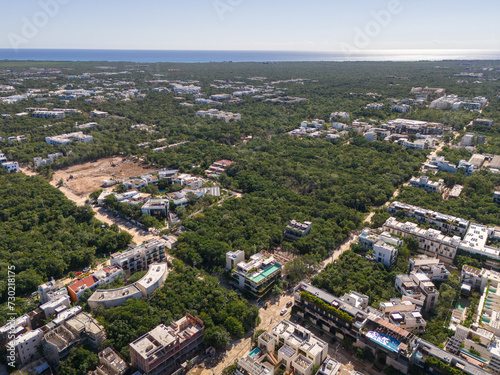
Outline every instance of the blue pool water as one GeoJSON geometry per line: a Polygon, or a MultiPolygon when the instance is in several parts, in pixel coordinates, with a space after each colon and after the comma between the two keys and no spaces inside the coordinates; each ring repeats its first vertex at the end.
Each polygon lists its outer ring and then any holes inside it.
{"type": "Polygon", "coordinates": [[[394,352],[398,352],[399,344],[400,346],[400,341],[399,341],[392,337],[388,335],[378,333],[373,331],[369,331],[366,336],[375,342],[394,352]]]}
{"type": "Polygon", "coordinates": [[[252,358],[256,355],[260,353],[261,351],[258,347],[254,349],[249,353],[249,357],[252,358]]]}

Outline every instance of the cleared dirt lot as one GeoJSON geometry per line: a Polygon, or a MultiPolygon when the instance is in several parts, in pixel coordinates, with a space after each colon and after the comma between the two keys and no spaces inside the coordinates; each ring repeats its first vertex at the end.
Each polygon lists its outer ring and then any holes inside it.
{"type": "Polygon", "coordinates": [[[131,160],[118,157],[112,157],[69,167],[65,169],[56,171],[53,177],[52,184],[57,184],[62,178],[64,182],[64,187],[80,198],[86,199],[90,193],[101,188],[103,180],[112,179],[122,180],[127,178],[136,176],[155,171],[155,169],[131,160]]]}

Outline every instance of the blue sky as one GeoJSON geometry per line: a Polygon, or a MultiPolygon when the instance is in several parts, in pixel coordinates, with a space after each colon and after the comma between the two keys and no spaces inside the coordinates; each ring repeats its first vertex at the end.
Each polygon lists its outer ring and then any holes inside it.
{"type": "Polygon", "coordinates": [[[53,48],[102,49],[259,50],[334,51],[345,49],[389,50],[394,49],[478,49],[500,50],[500,23],[497,19],[500,12],[500,2],[496,0],[471,1],[467,0],[355,0],[351,1],[327,0],[153,0],[0,0],[0,8],[3,16],[0,25],[0,48],[53,48]]]}

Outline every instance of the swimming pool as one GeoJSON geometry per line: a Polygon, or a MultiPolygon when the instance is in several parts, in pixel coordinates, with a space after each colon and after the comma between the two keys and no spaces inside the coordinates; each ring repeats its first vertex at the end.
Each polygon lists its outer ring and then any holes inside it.
{"type": "Polygon", "coordinates": [[[257,347],[255,348],[250,352],[248,356],[251,358],[253,358],[253,357],[261,352],[261,351],[262,350],[257,347]]]}
{"type": "Polygon", "coordinates": [[[378,333],[373,331],[370,331],[365,335],[373,341],[379,344],[392,351],[397,353],[399,349],[400,341],[396,340],[396,339],[388,335],[378,333]]]}

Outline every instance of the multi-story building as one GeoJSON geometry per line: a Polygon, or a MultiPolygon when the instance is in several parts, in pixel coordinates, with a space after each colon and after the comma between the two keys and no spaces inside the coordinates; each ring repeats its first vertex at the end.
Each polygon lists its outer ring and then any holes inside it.
{"type": "MultiPolygon", "coordinates": [[[[251,256],[249,262],[239,262],[236,266],[231,275],[231,282],[237,286],[242,291],[254,298],[260,298],[267,294],[272,288],[277,279],[281,277],[282,266],[271,255],[267,256],[259,253],[251,256]]],[[[226,254],[226,263],[230,262],[234,253],[230,252],[226,254]]]]}
{"type": "Polygon", "coordinates": [[[442,193],[444,186],[444,180],[442,179],[436,182],[437,181],[432,181],[426,176],[422,176],[418,178],[416,177],[412,177],[409,182],[409,186],[419,188],[424,190],[427,192],[431,192],[442,193]]]}
{"type": "Polygon", "coordinates": [[[384,232],[380,233],[377,231],[366,227],[358,237],[358,243],[363,246],[364,250],[372,250],[375,244],[380,241],[391,244],[397,247],[401,247],[403,244],[403,240],[399,237],[395,236],[388,232],[384,232]]]}
{"type": "Polygon", "coordinates": [[[63,154],[61,153],[55,153],[53,154],[49,154],[47,158],[45,159],[41,157],[34,157],[34,167],[37,168],[37,167],[47,165],[51,163],[56,159],[63,156],[63,154]]]}
{"type": "Polygon", "coordinates": [[[138,288],[136,284],[134,284],[125,286],[121,288],[115,289],[105,289],[103,290],[97,289],[87,301],[90,308],[93,310],[99,306],[101,306],[106,309],[116,307],[124,304],[127,300],[131,299],[135,299],[140,300],[143,296],[142,291],[138,288]]]}
{"type": "Polygon", "coordinates": [[[130,249],[122,253],[115,253],[111,255],[111,265],[120,267],[128,274],[143,270],[147,270],[147,268],[150,264],[160,262],[165,258],[166,241],[163,239],[152,239],[139,246],[129,245],[130,249]]]}
{"type": "Polygon", "coordinates": [[[16,161],[13,161],[9,162],[3,162],[1,163],[3,167],[7,169],[8,173],[18,173],[20,172],[19,163],[16,161]]]}
{"type": "Polygon", "coordinates": [[[206,170],[205,171],[206,176],[209,178],[219,177],[231,164],[234,164],[234,162],[229,160],[220,160],[214,163],[206,170]]]}
{"type": "Polygon", "coordinates": [[[123,276],[123,270],[119,267],[113,266],[111,267],[107,267],[103,269],[80,279],[76,280],[68,286],[68,293],[70,297],[72,302],[77,302],[79,299],[87,289],[94,290],[100,286],[111,283],[116,279],[123,276]]]}
{"type": "Polygon", "coordinates": [[[384,314],[384,318],[396,326],[398,326],[410,332],[415,331],[423,332],[426,328],[426,322],[423,318],[419,308],[415,304],[410,301],[403,301],[397,298],[393,298],[388,302],[381,302],[379,309],[384,314]]]}
{"type": "MultiPolygon", "coordinates": [[[[410,365],[415,365],[427,371],[432,371],[433,366],[428,361],[435,361],[461,370],[468,375],[489,375],[488,371],[480,367],[480,362],[469,362],[464,358],[444,350],[416,336],[403,327],[407,323],[406,328],[414,326],[417,330],[421,328],[425,321],[417,315],[410,314],[407,321],[396,316],[392,323],[387,315],[414,308],[415,313],[419,311],[419,306],[408,298],[404,297],[400,300],[393,300],[381,304],[381,311],[369,307],[365,310],[361,310],[344,302],[328,293],[305,283],[300,283],[295,290],[295,303],[298,315],[308,319],[322,331],[331,334],[336,334],[340,339],[346,336],[351,337],[357,347],[370,349],[377,358],[384,358],[386,366],[392,366],[405,374],[409,374],[410,365]],[[416,324],[410,321],[413,316],[416,324]],[[316,304],[315,300],[322,301],[316,304]],[[339,314],[339,311],[346,314],[339,314]]],[[[263,336],[267,338],[262,347],[259,339],[259,348],[262,349],[270,339],[275,339],[270,334],[263,336]]],[[[335,370],[330,370],[326,374],[335,374],[335,370]]],[[[404,275],[415,285],[408,275],[404,275]]]]}
{"type": "Polygon", "coordinates": [[[49,319],[53,314],[58,314],[66,309],[70,307],[70,298],[68,294],[64,294],[43,304],[39,307],[42,311],[45,319],[49,319]]]}
{"type": "Polygon", "coordinates": [[[38,292],[40,300],[42,304],[46,303],[55,298],[57,298],[61,295],[67,295],[68,293],[66,288],[63,282],[58,280],[58,281],[53,280],[38,286],[38,292]]]}
{"type": "Polygon", "coordinates": [[[443,157],[445,156],[436,156],[431,158],[430,165],[431,165],[435,166],[438,170],[442,170],[448,172],[455,173],[457,169],[457,165],[451,164],[443,157]]]}
{"type": "Polygon", "coordinates": [[[45,137],[46,143],[53,145],[67,145],[74,141],[79,142],[87,143],[93,140],[93,137],[82,132],[72,132],[74,133],[60,134],[62,135],[51,136],[45,137]]]}
{"type": "Polygon", "coordinates": [[[439,292],[432,281],[423,273],[410,272],[410,275],[402,274],[396,276],[395,287],[397,291],[401,293],[403,297],[403,301],[409,301],[422,308],[428,311],[433,310],[437,305],[439,297],[439,292]]]}
{"type": "Polygon", "coordinates": [[[187,314],[186,316],[168,326],[161,324],[151,331],[129,344],[132,367],[139,369],[144,375],[158,375],[162,374],[169,375],[176,371],[180,366],[184,362],[192,357],[194,353],[202,343],[204,334],[204,327],[203,323],[200,319],[187,314]]]}
{"type": "Polygon", "coordinates": [[[404,237],[413,236],[418,240],[419,248],[422,251],[427,255],[436,256],[440,259],[447,262],[452,262],[456,254],[456,252],[461,240],[458,236],[449,237],[444,235],[438,230],[432,228],[428,229],[419,228],[417,224],[409,222],[404,223],[397,221],[394,217],[390,217],[383,225],[383,230],[387,231],[393,234],[404,237]]]}
{"type": "Polygon", "coordinates": [[[187,174],[181,174],[171,178],[173,184],[179,184],[183,186],[189,186],[190,189],[201,189],[205,181],[203,179],[187,174]]]}
{"type": "Polygon", "coordinates": [[[108,112],[102,111],[94,110],[90,112],[91,119],[92,118],[96,117],[99,118],[104,118],[108,117],[108,112]]]}
{"type": "Polygon", "coordinates": [[[500,204],[500,191],[496,191],[495,193],[494,191],[493,202],[500,204]]]}
{"type": "MultiPolygon", "coordinates": [[[[467,232],[463,239],[460,243],[458,249],[462,251],[477,255],[484,258],[493,260],[497,262],[500,261],[500,248],[495,247],[486,245],[490,232],[487,226],[474,223],[471,223],[467,232]]],[[[494,267],[498,268],[498,264],[494,265],[494,267]]]]}
{"type": "Polygon", "coordinates": [[[446,281],[450,274],[445,265],[437,258],[431,258],[425,255],[420,255],[409,259],[409,272],[414,271],[418,273],[423,273],[427,275],[431,281],[446,281]]]}
{"type": "Polygon", "coordinates": [[[30,363],[33,357],[38,351],[38,347],[42,342],[44,331],[40,328],[33,330],[29,331],[24,334],[19,336],[14,340],[10,341],[7,345],[7,349],[8,353],[11,349],[15,350],[17,363],[22,366],[24,366],[30,363]]]}
{"type": "Polygon", "coordinates": [[[119,353],[114,350],[110,347],[108,347],[98,353],[99,365],[94,372],[89,373],[89,375],[124,375],[129,369],[127,362],[121,357],[119,353]]]}
{"type": "Polygon", "coordinates": [[[146,214],[152,216],[159,217],[163,218],[168,217],[169,207],[169,199],[148,199],[141,208],[142,214],[146,214]]]}
{"type": "Polygon", "coordinates": [[[393,244],[381,241],[379,241],[374,244],[373,249],[373,258],[376,262],[384,264],[387,267],[389,267],[396,262],[398,253],[398,248],[395,246],[393,244]]]}
{"type": "Polygon", "coordinates": [[[237,250],[235,251],[231,251],[226,253],[226,270],[231,270],[235,268],[240,262],[244,262],[245,260],[245,252],[242,250],[237,250]]]}
{"type": "Polygon", "coordinates": [[[216,119],[223,120],[228,123],[232,120],[235,121],[240,121],[241,119],[241,114],[237,113],[228,112],[224,112],[217,109],[210,109],[206,111],[202,110],[201,110],[196,113],[197,118],[198,117],[202,117],[212,119],[216,119]]]}
{"type": "Polygon", "coordinates": [[[399,212],[404,212],[407,217],[411,217],[416,219],[420,222],[436,226],[438,230],[446,234],[457,234],[460,236],[464,236],[469,225],[469,221],[464,219],[426,209],[395,201],[390,204],[387,211],[388,213],[395,214],[399,212]]]}
{"type": "Polygon", "coordinates": [[[42,110],[38,110],[31,113],[33,117],[48,119],[64,119],[65,117],[65,112],[63,111],[56,111],[42,110]]]}
{"type": "MultiPolygon", "coordinates": [[[[258,346],[270,353],[274,353],[276,344],[281,347],[285,346],[291,349],[291,355],[285,355],[292,361],[287,363],[288,367],[291,366],[296,369],[296,364],[299,364],[299,373],[308,375],[306,369],[314,366],[318,366],[326,359],[328,352],[328,344],[307,329],[287,319],[284,319],[273,327],[269,334],[259,336],[258,341],[258,346]],[[293,362],[297,359],[306,359],[304,364],[293,362]]],[[[278,360],[280,360],[280,353],[278,353],[278,360]]]]}
{"type": "Polygon", "coordinates": [[[298,222],[294,220],[291,220],[287,226],[284,232],[284,238],[292,241],[305,236],[310,232],[312,226],[312,222],[306,221],[303,223],[298,222]]]}

